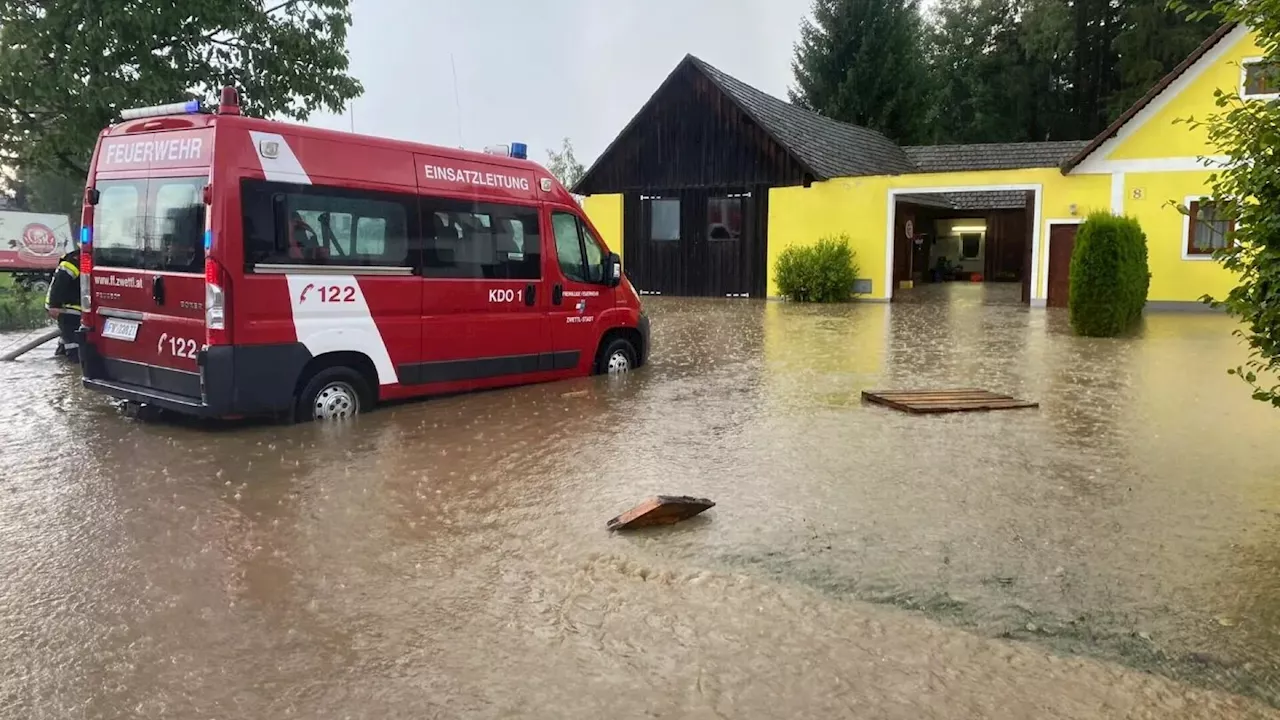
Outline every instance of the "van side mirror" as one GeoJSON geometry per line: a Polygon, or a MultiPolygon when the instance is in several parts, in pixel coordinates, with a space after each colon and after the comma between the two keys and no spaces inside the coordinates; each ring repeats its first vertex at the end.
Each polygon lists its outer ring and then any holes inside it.
{"type": "Polygon", "coordinates": [[[615,253],[611,252],[608,257],[607,274],[607,282],[610,287],[617,287],[621,284],[622,278],[622,269],[621,258],[615,253]]]}

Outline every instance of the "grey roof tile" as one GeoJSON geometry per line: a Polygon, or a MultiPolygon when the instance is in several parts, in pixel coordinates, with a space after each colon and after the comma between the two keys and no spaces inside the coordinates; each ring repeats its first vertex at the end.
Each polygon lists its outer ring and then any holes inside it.
{"type": "Polygon", "coordinates": [[[1086,146],[1088,141],[1061,141],[1055,142],[917,146],[905,147],[904,151],[920,172],[951,172],[973,170],[993,170],[1050,167],[1057,167],[1086,146]]]}
{"type": "Polygon", "coordinates": [[[963,192],[916,194],[901,194],[897,196],[899,200],[923,206],[963,211],[1011,209],[1023,208],[1026,204],[1025,193],[1020,191],[967,191],[963,192]]]}
{"type": "Polygon", "coordinates": [[[879,132],[837,121],[781,100],[742,82],[695,57],[689,56],[690,60],[771,134],[822,179],[839,177],[900,174],[914,172],[915,167],[904,150],[879,132]]]}

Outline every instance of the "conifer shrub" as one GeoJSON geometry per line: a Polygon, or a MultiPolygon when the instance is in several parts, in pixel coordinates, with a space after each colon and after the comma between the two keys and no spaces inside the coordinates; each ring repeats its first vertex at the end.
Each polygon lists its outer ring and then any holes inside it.
{"type": "Polygon", "coordinates": [[[1107,212],[1098,212],[1090,215],[1078,230],[1071,258],[1069,300],[1070,324],[1078,335],[1093,337],[1114,337],[1128,332],[1139,323],[1147,300],[1150,278],[1146,237],[1138,222],[1133,218],[1117,216],[1107,212]]]}

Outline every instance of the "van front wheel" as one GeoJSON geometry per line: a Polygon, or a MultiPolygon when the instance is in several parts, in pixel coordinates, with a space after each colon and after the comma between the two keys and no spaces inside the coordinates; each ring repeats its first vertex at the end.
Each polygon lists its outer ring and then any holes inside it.
{"type": "Polygon", "coordinates": [[[596,361],[596,373],[603,375],[614,375],[627,373],[634,369],[636,364],[636,351],[630,342],[621,338],[616,338],[604,346],[596,361]]]}
{"type": "Polygon", "coordinates": [[[350,419],[360,413],[368,404],[369,394],[364,380],[356,371],[343,367],[335,367],[321,371],[308,383],[299,397],[296,415],[299,421],[340,421],[350,419]]]}

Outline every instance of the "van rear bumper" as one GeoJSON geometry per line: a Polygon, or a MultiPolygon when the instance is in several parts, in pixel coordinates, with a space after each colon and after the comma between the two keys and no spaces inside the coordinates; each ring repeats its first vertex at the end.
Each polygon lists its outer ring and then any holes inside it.
{"type": "Polygon", "coordinates": [[[248,346],[217,346],[201,351],[198,357],[199,373],[192,373],[103,357],[82,330],[78,334],[84,387],[114,397],[199,417],[215,417],[269,415],[294,411],[297,380],[312,356],[301,343],[248,346]]]}
{"type": "Polygon", "coordinates": [[[86,378],[82,379],[84,387],[121,399],[150,405],[185,414],[201,417],[216,417],[223,414],[203,402],[199,399],[161,391],[104,380],[86,378]]]}

